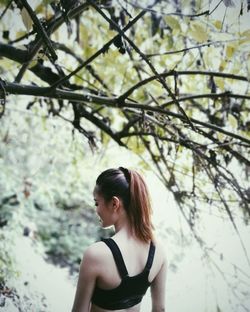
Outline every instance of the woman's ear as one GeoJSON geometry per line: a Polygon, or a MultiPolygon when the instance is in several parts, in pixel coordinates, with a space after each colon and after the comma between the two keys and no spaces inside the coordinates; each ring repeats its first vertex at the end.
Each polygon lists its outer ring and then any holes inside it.
{"type": "Polygon", "coordinates": [[[121,203],[119,197],[115,196],[113,196],[112,199],[112,207],[114,212],[118,212],[118,211],[120,208],[121,203]]]}

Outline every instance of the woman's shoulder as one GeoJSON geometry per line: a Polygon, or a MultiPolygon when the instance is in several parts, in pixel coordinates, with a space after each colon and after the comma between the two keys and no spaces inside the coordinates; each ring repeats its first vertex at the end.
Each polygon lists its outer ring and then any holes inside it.
{"type": "Polygon", "coordinates": [[[88,261],[98,262],[102,261],[105,256],[106,255],[108,254],[108,250],[106,246],[102,241],[99,241],[92,244],[88,247],[87,248],[84,253],[84,258],[90,260],[88,261]]]}

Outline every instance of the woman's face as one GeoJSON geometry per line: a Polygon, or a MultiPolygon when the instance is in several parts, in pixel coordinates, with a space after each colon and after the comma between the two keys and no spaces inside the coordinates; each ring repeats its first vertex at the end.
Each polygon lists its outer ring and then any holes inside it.
{"type": "Polygon", "coordinates": [[[105,201],[104,197],[99,193],[97,192],[96,187],[93,193],[96,208],[96,212],[99,217],[99,220],[101,224],[101,226],[105,228],[113,225],[112,212],[112,205],[111,201],[109,202],[105,201]]]}

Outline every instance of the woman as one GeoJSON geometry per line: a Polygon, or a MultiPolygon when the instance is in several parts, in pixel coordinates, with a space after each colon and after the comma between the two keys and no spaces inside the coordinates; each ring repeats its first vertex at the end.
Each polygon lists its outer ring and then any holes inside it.
{"type": "Polygon", "coordinates": [[[86,250],[80,266],[79,278],[72,312],[90,312],[123,311],[136,312],[140,311],[140,302],[148,287],[151,287],[152,307],[153,312],[165,312],[165,287],[166,265],[163,249],[153,236],[153,227],[151,221],[152,212],[148,190],[144,180],[138,172],[121,167],[117,169],[108,169],[101,173],[97,179],[94,194],[96,209],[103,227],[115,226],[115,235],[111,238],[93,244],[86,250]]]}

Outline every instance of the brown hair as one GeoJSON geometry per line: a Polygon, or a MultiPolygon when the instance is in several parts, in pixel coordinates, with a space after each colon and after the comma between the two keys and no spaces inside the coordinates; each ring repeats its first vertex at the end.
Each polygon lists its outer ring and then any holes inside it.
{"type": "Polygon", "coordinates": [[[114,196],[118,196],[123,202],[124,207],[127,213],[135,235],[141,240],[145,242],[150,242],[153,238],[153,226],[151,220],[152,210],[148,188],[142,176],[136,171],[120,167],[117,169],[108,169],[101,173],[96,180],[96,184],[98,188],[98,193],[99,191],[107,202],[114,196]]]}

